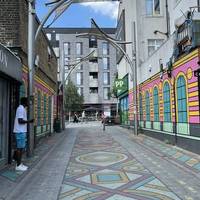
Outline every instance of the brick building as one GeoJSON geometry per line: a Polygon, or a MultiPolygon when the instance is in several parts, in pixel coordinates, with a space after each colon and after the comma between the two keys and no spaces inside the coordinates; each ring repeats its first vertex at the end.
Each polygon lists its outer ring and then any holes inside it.
{"type": "MultiPolygon", "coordinates": [[[[53,131],[53,121],[56,116],[57,77],[57,59],[51,46],[45,34],[41,32],[36,43],[36,53],[38,60],[37,67],[35,64],[34,92],[34,108],[35,110],[34,115],[35,120],[34,124],[35,130],[35,137],[36,139],[49,133],[53,131]]],[[[7,47],[19,57],[21,61],[22,65],[22,74],[21,85],[16,88],[16,94],[12,97],[16,103],[13,109],[14,111],[19,101],[19,97],[27,96],[28,80],[28,59],[27,55],[28,49],[27,44],[28,46],[27,38],[28,40],[28,4],[26,0],[11,0],[7,1],[0,1],[0,43],[7,47]]],[[[10,126],[10,130],[4,133],[5,137],[8,142],[6,146],[4,147],[6,150],[5,160],[8,161],[10,156],[10,140],[9,134],[12,130],[14,116],[11,117],[13,118],[9,118],[10,126]]],[[[37,28],[39,24],[38,18],[36,16],[35,21],[35,28],[37,28]]],[[[6,75],[1,72],[1,76],[6,77],[6,75]]],[[[0,129],[0,139],[2,134],[0,129]]],[[[0,159],[1,160],[1,154],[0,159]]]]}

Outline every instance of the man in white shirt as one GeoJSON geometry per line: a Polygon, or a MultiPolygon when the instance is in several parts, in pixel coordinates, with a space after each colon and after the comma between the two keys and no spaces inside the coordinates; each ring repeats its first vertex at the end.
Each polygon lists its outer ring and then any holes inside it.
{"type": "Polygon", "coordinates": [[[20,101],[20,105],[18,107],[16,111],[16,115],[14,124],[14,128],[13,132],[15,133],[16,143],[17,149],[14,153],[14,159],[17,161],[16,170],[23,171],[25,171],[29,168],[21,163],[22,155],[24,149],[26,145],[27,124],[27,123],[31,122],[32,124],[33,120],[28,121],[27,118],[27,112],[25,106],[26,108],[28,104],[27,104],[28,102],[26,97],[22,97],[20,101]]]}

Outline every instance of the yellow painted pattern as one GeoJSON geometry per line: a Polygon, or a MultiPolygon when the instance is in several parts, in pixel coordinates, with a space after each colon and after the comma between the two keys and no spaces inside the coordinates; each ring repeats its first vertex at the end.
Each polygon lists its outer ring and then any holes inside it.
{"type": "Polygon", "coordinates": [[[173,66],[174,69],[184,64],[189,61],[198,56],[198,54],[199,50],[197,49],[195,50],[189,54],[185,56],[181,59],[174,63],[173,66]]]}
{"type": "Polygon", "coordinates": [[[197,101],[193,101],[195,102],[189,102],[189,107],[195,106],[199,106],[199,102],[197,101]]]}
{"type": "Polygon", "coordinates": [[[198,86],[198,82],[194,82],[189,84],[188,83],[188,88],[198,87],[196,86],[198,86]]]}
{"type": "MultiPolygon", "coordinates": [[[[36,75],[34,77],[35,80],[46,88],[54,94],[55,92],[53,89],[48,86],[48,84],[47,84],[36,75]]],[[[27,75],[28,73],[28,68],[25,66],[23,66],[22,71],[26,73],[27,75]]]]}
{"type": "Polygon", "coordinates": [[[199,116],[199,111],[190,111],[189,114],[191,116],[199,116]]]}
{"type": "Polygon", "coordinates": [[[196,92],[192,92],[188,94],[189,97],[193,97],[198,96],[198,91],[194,91],[196,92]]]}

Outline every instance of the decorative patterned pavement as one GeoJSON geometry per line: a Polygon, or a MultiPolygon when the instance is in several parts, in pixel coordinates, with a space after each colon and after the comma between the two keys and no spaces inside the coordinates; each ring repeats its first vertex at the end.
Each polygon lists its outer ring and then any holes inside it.
{"type": "Polygon", "coordinates": [[[161,153],[174,161],[179,163],[179,164],[183,165],[191,170],[192,170],[197,173],[199,173],[200,171],[200,157],[186,151],[180,149],[180,150],[173,146],[165,144],[166,143],[160,142],[154,139],[150,139],[149,137],[144,136],[143,139],[142,143],[146,146],[144,147],[149,147],[152,151],[152,149],[161,153]]]}
{"type": "Polygon", "coordinates": [[[171,191],[157,178],[118,143],[111,137],[107,134],[100,132],[95,128],[90,133],[83,129],[77,138],[66,172],[60,192],[59,200],[112,200],[181,200],[178,196],[171,191]]]}

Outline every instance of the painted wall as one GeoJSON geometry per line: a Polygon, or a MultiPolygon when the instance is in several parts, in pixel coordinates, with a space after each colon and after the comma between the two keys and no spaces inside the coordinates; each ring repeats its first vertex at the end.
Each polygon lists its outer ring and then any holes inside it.
{"type": "MultiPolygon", "coordinates": [[[[35,75],[34,100],[34,124],[36,137],[40,137],[46,134],[51,132],[52,120],[53,122],[56,117],[56,108],[57,103],[56,92],[46,83],[42,80],[39,76],[35,75]],[[52,108],[52,103],[53,105],[53,111],[52,108]]],[[[24,83],[22,87],[20,92],[20,96],[27,96],[28,80],[28,71],[27,67],[23,66],[23,81],[24,83]]]]}
{"type": "MultiPolygon", "coordinates": [[[[140,126],[141,128],[158,130],[163,132],[167,132],[173,134],[176,132],[180,135],[200,137],[200,134],[196,131],[199,126],[200,121],[199,112],[199,99],[198,82],[197,77],[194,76],[194,71],[199,68],[198,64],[199,58],[199,48],[189,54],[183,57],[173,64],[173,68],[170,79],[165,71],[163,74],[163,76],[159,73],[151,77],[139,85],[138,103],[140,112],[139,114],[140,126]],[[187,116],[183,117],[184,113],[182,115],[180,109],[186,109],[181,107],[184,105],[180,105],[180,97],[180,89],[177,81],[181,75],[184,79],[186,84],[185,89],[185,96],[186,108],[187,116]],[[166,97],[164,94],[164,89],[165,83],[168,83],[170,88],[170,100],[169,98],[170,106],[170,119],[166,120],[164,116],[166,107],[166,97]],[[158,88],[158,107],[159,111],[157,114],[159,120],[155,120],[155,112],[154,103],[156,107],[154,100],[154,88],[158,88]],[[148,101],[146,101],[146,92],[148,92],[150,101],[148,107],[148,101]],[[149,109],[150,115],[149,121],[147,116],[148,112],[147,109],[149,109]]],[[[133,94],[131,90],[129,92],[129,120],[132,121],[133,119],[133,94]]]]}

